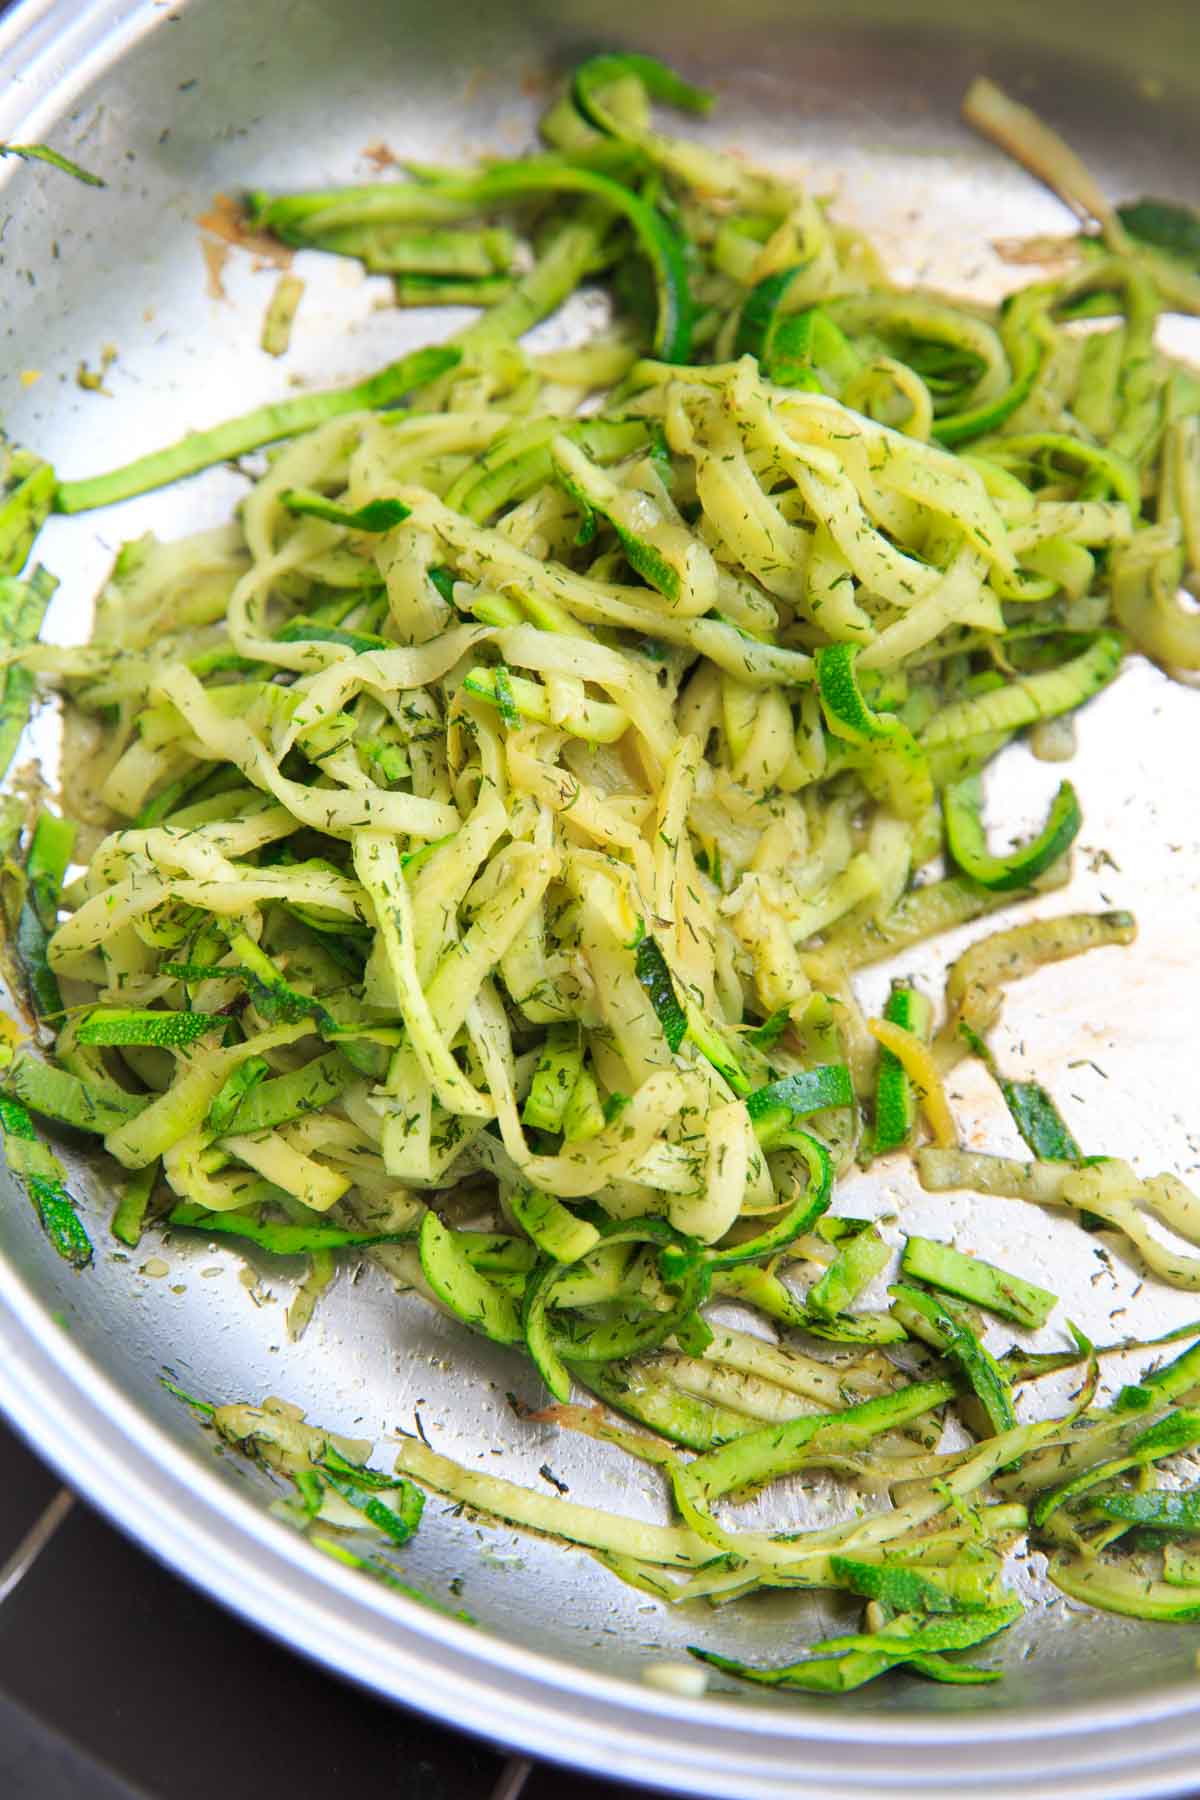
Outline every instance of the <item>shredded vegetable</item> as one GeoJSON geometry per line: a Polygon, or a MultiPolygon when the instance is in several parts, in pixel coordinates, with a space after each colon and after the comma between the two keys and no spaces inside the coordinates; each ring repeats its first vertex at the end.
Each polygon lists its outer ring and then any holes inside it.
{"type": "MultiPolygon", "coordinates": [[[[363,1519],[397,1546],[417,1527],[421,1486],[485,1515],[568,1539],[661,1600],[724,1599],[760,1587],[836,1587],[866,1602],[864,1627],[769,1671],[697,1650],[726,1673],[784,1688],[840,1693],[902,1665],[937,1681],[989,1681],[994,1671],[953,1661],[1018,1619],[1002,1558],[1028,1530],[1066,1593],[1142,1617],[1197,1617],[1174,1562],[1136,1546],[1191,1523],[1193,1502],[1146,1493],[1149,1465],[1200,1441],[1199,1416],[1181,1408],[1199,1350],[1098,1408],[1093,1347],[997,1354],[981,1313],[1036,1331],[1056,1308],[1053,1292],[951,1245],[838,1213],[838,1180],[858,1161],[914,1151],[922,1181],[1061,1208],[1123,1234],[1158,1278],[1200,1291],[1200,1259],[1179,1254],[1146,1221],[1200,1245],[1200,1202],[1178,1179],[1083,1154],[1040,1085],[995,1078],[1035,1161],[1026,1165],[961,1149],[947,1074],[968,1050],[985,1059],[1006,986],[1053,961],[1130,942],[1128,913],[1009,919],[949,967],[943,1008],[902,978],[877,1019],[859,1009],[856,969],[1066,881],[1082,808],[1064,781],[1041,828],[1010,849],[985,814],[986,765],[1023,731],[1067,719],[1117,677],[1130,646],[1175,667],[1200,668],[1196,627],[1177,590],[1200,541],[1200,383],[1154,346],[1155,321],[1187,288],[1156,273],[1163,258],[1196,255],[1191,228],[1146,206],[1117,212],[1054,133],[985,82],[973,88],[967,114],[1059,189],[1104,236],[1079,265],[988,310],[887,285],[866,245],[795,185],[658,127],[651,105],[704,112],[712,99],[646,56],[596,56],[548,113],[541,152],[464,171],[416,167],[401,180],[246,200],[256,229],[392,276],[398,302],[479,304],[474,323],[347,388],[283,399],[109,473],[63,479],[26,451],[7,452],[0,489],[0,760],[7,763],[39,677],[95,722],[108,832],[74,874],[72,823],[44,813],[19,864],[14,954],[49,1053],[7,1056],[0,1099],[6,1155],[60,1253],[82,1267],[92,1245],[30,1113],[98,1140],[130,1178],[111,1229],[129,1247],[151,1229],[202,1234],[309,1261],[290,1320],[298,1332],[345,1257],[371,1258],[468,1329],[531,1359],[564,1426],[579,1425],[665,1470],[679,1523],[650,1524],[527,1490],[405,1437],[394,1481],[281,1408],[218,1407],[217,1429],[292,1475],[304,1524],[363,1519]],[[53,578],[24,570],[41,520],[138,495],[267,446],[233,523],[171,544],[148,536],[122,547],[83,648],[35,642],[53,578]],[[847,1480],[846,1516],[792,1532],[743,1528],[733,1497],[816,1465],[847,1480]],[[612,295],[612,322],[578,347],[539,354],[521,338],[587,281],[612,295]],[[1064,1415],[1020,1423],[1014,1389],[1065,1362],[1088,1370],[1064,1415]],[[573,1403],[579,1388],[654,1434],[612,1424],[573,1403]],[[759,1329],[733,1329],[710,1303],[736,1300],[759,1329]],[[918,1339],[922,1375],[885,1350],[918,1339]],[[951,1412],[966,1448],[938,1449],[951,1412]]],[[[263,343],[281,352],[300,288],[278,290],[263,343]]]]}

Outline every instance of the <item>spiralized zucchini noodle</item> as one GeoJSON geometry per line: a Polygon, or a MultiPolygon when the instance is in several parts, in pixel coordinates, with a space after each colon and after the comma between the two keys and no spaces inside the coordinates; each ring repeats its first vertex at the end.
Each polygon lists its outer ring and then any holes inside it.
{"type": "Polygon", "coordinates": [[[1200,377],[1155,347],[1158,316],[1197,304],[1185,222],[1154,202],[1115,212],[1052,131],[983,84],[968,110],[1100,226],[1072,242],[1066,273],[1023,288],[997,310],[889,283],[871,246],[794,184],[658,127],[651,102],[703,112],[710,99],[647,57],[594,57],[544,119],[541,152],[464,171],[412,167],[401,181],[246,201],[254,228],[390,276],[398,304],[477,303],[477,322],[350,388],[284,400],[101,477],[65,481],[29,452],[9,451],[0,528],[6,644],[0,726],[10,758],[37,676],[91,723],[92,782],[107,825],[74,875],[75,825],[44,810],[19,868],[20,806],[7,812],[9,922],[22,985],[54,1051],[10,1059],[0,1109],[7,1155],[64,1255],[86,1265],[91,1242],[31,1113],[92,1133],[127,1177],[113,1232],[196,1231],[310,1259],[291,1317],[300,1330],[345,1252],[369,1257],[484,1336],[529,1353],[565,1426],[594,1432],[666,1470],[679,1522],[649,1526],[462,1469],[413,1437],[372,1519],[365,1462],[279,1409],[218,1408],[220,1428],[296,1477],[307,1522],[420,1517],[413,1481],[491,1516],[568,1538],[662,1600],[727,1599],[759,1587],[844,1587],[866,1601],[864,1630],[769,1671],[703,1653],[725,1671],[781,1686],[840,1692],[899,1665],[940,1681],[992,1678],[946,1654],[984,1642],[1022,1611],[1001,1583],[1004,1552],[1031,1530],[1067,1593],[1144,1617],[1200,1617],[1200,1568],[1161,1546],[1200,1515],[1200,1499],[1146,1493],[1145,1470],[1200,1439],[1198,1347],[1097,1407],[1095,1347],[991,1353],[983,1313],[1037,1330],[1058,1302],[1024,1277],[911,1235],[883,1311],[857,1304],[893,1256],[877,1225],[829,1211],[838,1177],[877,1156],[914,1148],[922,1181],[1077,1211],[1169,1283],[1200,1292],[1200,1203],[1177,1181],[1084,1153],[1039,1085],[1005,1078],[987,1046],[1006,984],[1058,959],[1131,941],[1124,912],[1011,921],[953,963],[940,1022],[930,996],[900,980],[878,1019],[859,1010],[854,971],[1065,880],[1081,809],[1066,781],[1034,837],[999,854],[984,829],[981,770],[1022,732],[1061,756],[1065,720],[1115,678],[1131,645],[1170,667],[1200,669],[1200,626],[1179,585],[1200,563],[1200,377]],[[122,548],[85,647],[36,642],[52,577],[20,574],[43,516],[107,504],[268,446],[232,523],[168,544],[147,536],[122,548]],[[815,1531],[742,1530],[721,1502],[812,1465],[838,1471],[864,1507],[815,1531]],[[965,1055],[982,1057],[1031,1153],[1025,1164],[962,1151],[943,1080],[965,1055]],[[535,350],[522,336],[587,282],[613,295],[613,320],[574,348],[535,350]],[[1067,1416],[1019,1423],[1013,1387],[1077,1363],[1085,1378],[1067,1416]],[[704,1308],[723,1298],[757,1311],[762,1332],[715,1323],[704,1308]],[[950,1410],[970,1447],[937,1449],[950,1410]],[[1103,1553],[1131,1530],[1134,1556],[1103,1553]]]}

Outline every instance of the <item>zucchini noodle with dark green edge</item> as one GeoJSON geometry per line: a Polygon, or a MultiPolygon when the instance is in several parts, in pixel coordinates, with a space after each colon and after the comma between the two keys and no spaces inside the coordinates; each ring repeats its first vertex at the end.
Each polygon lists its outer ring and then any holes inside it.
{"type": "Polygon", "coordinates": [[[545,116],[541,152],[464,171],[412,166],[401,181],[246,200],[253,228],[392,277],[397,304],[476,303],[477,321],[349,388],[285,399],[103,476],[67,481],[28,451],[8,451],[0,522],[0,750],[10,760],[39,676],[96,723],[101,799],[116,824],[77,872],[75,825],[44,809],[21,857],[22,804],[5,812],[3,901],[20,985],[53,1053],[10,1052],[0,1104],[6,1158],[61,1253],[82,1268],[93,1252],[58,1162],[30,1115],[90,1133],[127,1176],[111,1230],[129,1247],[153,1227],[310,1259],[290,1320],[298,1332],[347,1250],[534,1363],[554,1403],[547,1414],[661,1467],[678,1522],[649,1525],[510,1484],[405,1438],[393,1479],[279,1410],[217,1409],[238,1441],[274,1445],[307,1523],[356,1511],[398,1543],[417,1526],[420,1486],[498,1519],[565,1538],[663,1601],[723,1600],[764,1587],[840,1587],[865,1601],[863,1629],[767,1670],[696,1651],[723,1671],[784,1688],[838,1693],[900,1666],[941,1682],[995,1678],[956,1658],[1018,1617],[1003,1558],[1027,1534],[1066,1593],[1139,1618],[1200,1619],[1200,1491],[1151,1485],[1153,1467],[1200,1441],[1200,1343],[1096,1405],[1098,1356],[1132,1345],[992,1352],[988,1321],[1044,1326],[1056,1295],[940,1241],[909,1235],[885,1311],[859,1304],[893,1254],[878,1225],[829,1210],[841,1173],[907,1148],[924,1184],[1074,1210],[1082,1226],[1117,1231],[1156,1277],[1200,1292],[1200,1203],[1172,1173],[1150,1178],[1078,1146],[1043,1087],[1003,1076],[987,1044],[1007,984],[1049,962],[1132,939],[1127,913],[1046,917],[981,938],[949,968],[944,1009],[901,980],[877,1019],[859,1010],[854,971],[1065,880],[1081,809],[1065,781],[1034,837],[1004,853],[985,831],[980,771],[1018,734],[1061,756],[1074,712],[1115,678],[1130,645],[1172,668],[1200,668],[1200,619],[1178,592],[1200,561],[1200,376],[1155,348],[1160,313],[1200,309],[1198,222],[1155,201],[1115,211],[1052,132],[983,82],[966,109],[1095,224],[1070,244],[1067,272],[1021,289],[997,310],[889,284],[870,245],[792,184],[659,128],[652,102],[701,113],[711,99],[647,57],[596,57],[545,116]],[[53,577],[26,564],[43,517],[105,505],[270,446],[233,523],[180,541],[127,543],[80,649],[36,642],[53,577]],[[815,1465],[844,1476],[851,1516],[795,1532],[744,1529],[722,1502],[815,1465]],[[943,1079],[964,1056],[982,1059],[1031,1154],[1022,1162],[961,1150],[943,1079]],[[612,293],[613,322],[576,347],[539,353],[519,340],[586,282],[612,293]],[[1020,1422],[1015,1390],[1075,1366],[1082,1381],[1066,1416],[1020,1422]],[[726,1299],[754,1310],[773,1337],[713,1322],[705,1307],[726,1299]],[[967,1448],[938,1449],[951,1414],[967,1448]]]}

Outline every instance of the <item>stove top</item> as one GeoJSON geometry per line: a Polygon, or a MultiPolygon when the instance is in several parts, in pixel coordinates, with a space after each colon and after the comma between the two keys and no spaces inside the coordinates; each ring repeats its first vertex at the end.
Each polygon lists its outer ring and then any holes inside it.
{"type": "Polygon", "coordinates": [[[68,1491],[19,1439],[0,1425],[0,1795],[5,1800],[304,1800],[317,1793],[335,1793],[363,1800],[623,1800],[633,1791],[515,1756],[358,1691],[243,1624],[153,1560],[68,1491]]]}

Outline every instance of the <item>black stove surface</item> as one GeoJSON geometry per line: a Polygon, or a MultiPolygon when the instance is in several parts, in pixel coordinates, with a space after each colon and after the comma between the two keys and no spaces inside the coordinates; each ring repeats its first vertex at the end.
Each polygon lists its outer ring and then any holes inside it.
{"type": "Polygon", "coordinates": [[[535,1765],[368,1695],[260,1635],[161,1566],[65,1489],[15,1435],[0,1426],[0,1795],[5,1800],[306,1800],[317,1794],[353,1795],[353,1800],[627,1800],[632,1792],[548,1765],[535,1765]]]}

